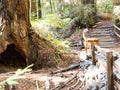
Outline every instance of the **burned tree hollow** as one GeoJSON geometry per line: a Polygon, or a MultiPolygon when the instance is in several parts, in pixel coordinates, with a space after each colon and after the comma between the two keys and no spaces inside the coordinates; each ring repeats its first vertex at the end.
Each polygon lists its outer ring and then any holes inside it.
{"type": "Polygon", "coordinates": [[[15,44],[9,44],[11,45],[7,45],[7,49],[2,53],[0,55],[0,64],[4,65],[5,66],[10,66],[15,67],[19,66],[24,67],[26,66],[26,60],[24,56],[20,53],[19,48],[16,47],[15,44]]]}

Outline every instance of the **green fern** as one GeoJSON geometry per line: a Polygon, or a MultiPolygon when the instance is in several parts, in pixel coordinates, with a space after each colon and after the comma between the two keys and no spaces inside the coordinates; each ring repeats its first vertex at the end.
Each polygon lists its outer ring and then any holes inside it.
{"type": "Polygon", "coordinates": [[[23,73],[31,71],[31,69],[30,69],[33,65],[34,64],[30,65],[27,67],[23,69],[18,69],[14,75],[5,80],[1,82],[0,83],[0,90],[4,88],[1,87],[3,87],[7,84],[10,85],[14,85],[18,84],[17,80],[24,78],[26,77],[21,75],[23,74],[23,73]]]}

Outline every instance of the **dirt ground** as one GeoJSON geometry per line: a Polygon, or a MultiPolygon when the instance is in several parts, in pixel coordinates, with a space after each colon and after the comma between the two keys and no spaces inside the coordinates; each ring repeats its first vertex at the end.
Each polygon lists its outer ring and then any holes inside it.
{"type": "MultiPolygon", "coordinates": [[[[58,83],[62,83],[69,79],[70,77],[76,73],[77,73],[78,70],[76,69],[68,71],[63,73],[59,73],[54,75],[51,75],[50,72],[56,70],[56,68],[52,68],[48,69],[49,68],[45,68],[40,70],[34,71],[32,71],[24,74],[22,75],[26,76],[26,78],[18,80],[19,84],[11,87],[12,88],[14,88],[9,90],[54,90],[54,87],[58,85],[60,84],[58,83]],[[46,89],[49,87],[50,87],[50,89],[46,89]]],[[[2,70],[4,67],[1,66],[0,71],[1,71],[0,74],[0,81],[2,81],[7,78],[15,74],[15,70],[17,69],[14,68],[10,70],[13,72],[6,72],[9,71],[9,68],[6,68],[6,70],[3,70],[2,72],[2,70]]],[[[73,61],[73,64],[79,63],[79,57],[78,53],[83,51],[78,47],[75,47],[71,49],[75,50],[73,51],[75,52],[71,55],[74,55],[74,57],[72,61],[73,61]]],[[[100,22],[101,22],[98,26],[98,27],[112,25],[112,22],[109,20],[104,20],[106,21],[101,20],[100,22]]],[[[72,38],[70,39],[75,40],[81,40],[81,32],[78,32],[77,35],[72,36],[72,38]]],[[[120,51],[120,47],[115,47],[117,48],[113,48],[112,50],[120,51]]],[[[59,89],[62,90],[67,90],[65,89],[59,89]]]]}

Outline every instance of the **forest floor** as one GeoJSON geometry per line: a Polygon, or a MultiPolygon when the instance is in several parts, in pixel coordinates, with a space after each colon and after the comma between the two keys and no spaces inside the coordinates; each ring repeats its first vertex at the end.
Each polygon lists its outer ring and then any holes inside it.
{"type": "MultiPolygon", "coordinates": [[[[76,78],[76,74],[83,74],[84,72],[81,68],[77,67],[79,68],[74,69],[64,72],[57,73],[55,74],[51,74],[51,72],[57,70],[54,68],[50,69],[46,68],[42,69],[43,70],[31,71],[22,75],[27,76],[25,77],[27,78],[18,80],[19,84],[15,86],[13,86],[11,87],[15,89],[9,89],[12,90],[79,90],[78,88],[82,87],[82,85],[84,82],[84,80],[77,81],[77,79],[73,79],[75,80],[69,83],[69,80],[75,78],[76,78]],[[76,86],[75,84],[76,82],[76,86]]],[[[77,47],[72,47],[73,51],[74,59],[72,60],[74,65],[79,64],[80,62],[80,57],[81,59],[80,55],[81,55],[85,56],[86,54],[85,55],[85,50],[80,48],[79,46],[75,46],[77,47]]],[[[81,37],[82,35],[81,31],[77,31],[77,33],[74,33],[70,38],[71,41],[77,42],[81,41],[81,37]]],[[[15,71],[10,72],[0,73],[0,81],[1,81],[15,74],[15,71]]],[[[101,20],[100,22],[102,23],[98,24],[98,27],[106,26],[110,26],[112,25],[112,21],[108,20],[101,20]]],[[[119,52],[120,51],[120,47],[117,47],[111,50],[115,50],[119,52]]],[[[93,89],[91,90],[95,90],[97,89],[93,89]]],[[[120,42],[120,41],[118,42],[119,44],[120,42]]],[[[84,89],[79,89],[82,90],[84,89]]]]}

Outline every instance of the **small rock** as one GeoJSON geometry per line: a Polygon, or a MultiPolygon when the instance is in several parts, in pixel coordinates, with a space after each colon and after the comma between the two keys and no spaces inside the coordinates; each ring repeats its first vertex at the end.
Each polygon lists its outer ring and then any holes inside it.
{"type": "Polygon", "coordinates": [[[96,83],[92,83],[94,82],[90,83],[86,86],[86,90],[99,90],[99,88],[96,83]]]}

